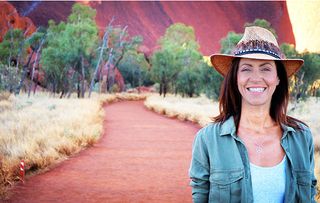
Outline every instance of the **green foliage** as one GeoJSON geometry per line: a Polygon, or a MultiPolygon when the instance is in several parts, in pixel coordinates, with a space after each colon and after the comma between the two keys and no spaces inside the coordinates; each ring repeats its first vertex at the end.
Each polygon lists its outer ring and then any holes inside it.
{"type": "Polygon", "coordinates": [[[69,17],[67,23],[62,22],[57,25],[51,20],[49,21],[48,36],[48,42],[42,53],[41,63],[46,74],[47,82],[53,87],[54,91],[58,92],[62,91],[65,92],[71,89],[75,86],[74,81],[79,84],[80,80],[83,83],[85,79],[90,81],[92,69],[90,62],[92,61],[93,53],[97,46],[98,34],[98,30],[94,19],[96,11],[87,6],[76,3],[72,9],[72,13],[69,17]]]}
{"type": "Polygon", "coordinates": [[[68,22],[72,24],[87,23],[91,24],[95,24],[95,22],[96,10],[95,10],[88,6],[78,3],[75,3],[72,8],[72,12],[68,18],[68,22]]]}
{"type": "Polygon", "coordinates": [[[62,36],[66,28],[66,23],[62,22],[57,25],[53,21],[49,20],[49,27],[47,31],[48,35],[48,40],[47,46],[43,49],[41,58],[40,62],[44,71],[45,71],[46,75],[47,82],[52,85],[56,92],[61,91],[65,82],[67,82],[67,73],[69,68],[67,58],[65,55],[69,50],[65,43],[66,39],[62,36]]]}
{"type": "Polygon", "coordinates": [[[13,92],[15,89],[20,80],[21,76],[20,72],[15,67],[6,65],[0,64],[0,91],[4,91],[3,90],[10,92],[13,92]]]}
{"type": "Polygon", "coordinates": [[[307,52],[302,54],[302,59],[304,60],[304,64],[303,66],[300,70],[295,76],[298,80],[302,80],[302,84],[297,88],[294,89],[298,92],[300,97],[305,98],[308,96],[317,96],[311,94],[313,93],[309,91],[309,89],[313,84],[315,81],[320,79],[320,67],[319,69],[320,61],[320,54],[314,53],[309,53],[307,52]]]}
{"type": "Polygon", "coordinates": [[[231,54],[237,44],[240,40],[242,38],[243,34],[238,34],[234,32],[228,32],[227,36],[224,38],[222,38],[220,42],[221,46],[220,53],[225,54],[231,54]]]}
{"type": "Polygon", "coordinates": [[[19,62],[20,59],[21,61],[21,57],[26,55],[26,46],[24,43],[24,36],[22,30],[18,29],[9,29],[7,33],[5,35],[2,42],[0,44],[0,63],[5,64],[12,65],[12,61],[19,62]]]}
{"type": "Polygon", "coordinates": [[[152,57],[151,61],[152,65],[151,72],[152,79],[156,82],[160,84],[160,94],[164,93],[164,97],[169,87],[169,84],[178,73],[179,72],[174,66],[174,53],[169,51],[170,50],[163,49],[165,50],[161,50],[155,51],[152,57]]]}
{"type": "Polygon", "coordinates": [[[149,65],[144,56],[145,55],[141,53],[137,53],[137,51],[133,49],[128,51],[124,54],[123,58],[119,64],[118,68],[122,75],[126,84],[133,88],[136,87],[143,85],[147,86],[151,84],[149,73],[149,65]]]}
{"type": "Polygon", "coordinates": [[[191,26],[187,26],[181,23],[177,23],[172,25],[167,29],[165,34],[159,41],[160,49],[154,52],[151,60],[152,64],[151,72],[152,78],[156,83],[159,83],[159,93],[164,95],[169,91],[176,93],[180,93],[184,95],[192,96],[200,93],[201,88],[197,83],[199,79],[202,60],[202,55],[198,52],[199,46],[195,38],[194,30],[191,26]]]}
{"type": "Polygon", "coordinates": [[[282,53],[284,53],[287,58],[295,58],[299,57],[299,55],[297,51],[295,49],[294,45],[286,43],[284,43],[280,45],[280,49],[282,53]]]}
{"type": "Polygon", "coordinates": [[[177,78],[175,83],[176,87],[176,92],[180,93],[184,96],[185,95],[189,95],[187,96],[191,97],[195,95],[199,95],[201,90],[200,81],[200,71],[202,67],[203,62],[204,63],[202,55],[197,51],[197,50],[189,48],[191,49],[184,49],[177,53],[178,56],[177,65],[182,68],[179,68],[181,71],[178,73],[177,78]]]}
{"type": "Polygon", "coordinates": [[[194,30],[192,26],[188,26],[182,23],[176,23],[167,28],[167,29],[164,36],[160,38],[159,43],[162,48],[167,48],[175,50],[176,49],[177,50],[181,48],[198,50],[199,49],[199,45],[196,41],[194,30]]]}
{"type": "Polygon", "coordinates": [[[304,99],[309,96],[319,96],[317,93],[319,87],[315,86],[314,85],[315,81],[319,80],[320,78],[320,67],[319,69],[320,61],[320,55],[316,53],[309,53],[307,52],[300,54],[296,51],[294,45],[292,45],[284,43],[280,46],[281,50],[286,56],[288,58],[301,58],[304,60],[304,64],[300,70],[294,75],[290,81],[291,97],[298,100],[299,99],[304,99]]]}
{"type": "Polygon", "coordinates": [[[201,84],[202,84],[205,95],[209,98],[218,99],[220,92],[220,88],[222,80],[223,82],[223,77],[211,66],[207,65],[209,64],[204,63],[201,69],[201,84]]]}

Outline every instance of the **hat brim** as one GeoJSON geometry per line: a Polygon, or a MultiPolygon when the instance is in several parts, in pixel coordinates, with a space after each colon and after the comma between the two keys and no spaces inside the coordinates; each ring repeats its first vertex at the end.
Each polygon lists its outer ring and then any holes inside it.
{"type": "Polygon", "coordinates": [[[225,77],[229,71],[233,59],[236,58],[247,58],[251,59],[270,60],[281,61],[286,69],[287,75],[289,77],[293,75],[295,73],[300,69],[304,62],[302,59],[278,59],[268,55],[259,53],[257,54],[248,54],[239,56],[223,54],[214,54],[210,56],[210,61],[213,66],[221,75],[225,77]]]}

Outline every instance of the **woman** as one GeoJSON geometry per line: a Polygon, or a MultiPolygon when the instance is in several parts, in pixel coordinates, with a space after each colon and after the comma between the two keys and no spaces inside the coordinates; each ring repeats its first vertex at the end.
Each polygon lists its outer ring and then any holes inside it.
{"type": "Polygon", "coordinates": [[[300,121],[286,115],[288,100],[288,78],[296,72],[303,65],[303,60],[297,59],[285,59],[279,48],[277,41],[271,32],[261,27],[252,26],[245,29],[244,36],[237,45],[233,55],[215,54],[211,56],[211,61],[215,69],[225,77],[220,94],[220,115],[214,118],[214,122],[203,128],[199,131],[194,141],[190,171],[193,202],[272,202],[276,203],[285,202],[315,202],[314,198],[316,191],[316,179],[314,175],[314,149],[312,136],[308,127],[300,121]]]}

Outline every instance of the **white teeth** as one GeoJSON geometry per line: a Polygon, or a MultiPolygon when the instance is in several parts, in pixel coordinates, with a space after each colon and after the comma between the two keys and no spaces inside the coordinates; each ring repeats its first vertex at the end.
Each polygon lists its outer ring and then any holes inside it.
{"type": "Polygon", "coordinates": [[[264,88],[249,88],[247,89],[251,92],[262,92],[266,89],[264,88]]]}

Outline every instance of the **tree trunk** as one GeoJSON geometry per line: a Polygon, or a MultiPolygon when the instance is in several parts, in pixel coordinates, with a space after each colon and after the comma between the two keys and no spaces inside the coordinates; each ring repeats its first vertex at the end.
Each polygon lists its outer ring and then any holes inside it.
{"type": "MultiPolygon", "coordinates": [[[[41,40],[40,44],[37,50],[35,59],[32,70],[31,76],[31,80],[33,83],[34,75],[35,68],[36,66],[38,61],[38,57],[43,44],[45,39],[45,38],[44,36],[41,40]]],[[[28,97],[30,97],[30,93],[32,85],[32,82],[29,88],[28,95],[28,97]]]]}
{"type": "Polygon", "coordinates": [[[77,88],[77,98],[80,98],[80,94],[81,96],[80,91],[80,81],[78,77],[77,88]]]}
{"type": "Polygon", "coordinates": [[[103,37],[102,44],[99,56],[97,65],[96,66],[95,71],[91,80],[90,86],[89,93],[88,97],[90,98],[93,87],[95,83],[95,81],[97,77],[100,64],[105,47],[106,45],[108,49],[108,43],[109,37],[108,37],[111,25],[114,19],[114,17],[113,17],[106,28],[105,32],[103,37]]]}
{"type": "Polygon", "coordinates": [[[26,77],[28,68],[31,61],[32,57],[34,53],[34,51],[33,49],[29,57],[27,64],[24,65],[23,68],[22,74],[19,85],[18,86],[16,89],[15,93],[16,95],[19,94],[22,87],[24,81],[26,77]]]}
{"type": "Polygon", "coordinates": [[[159,94],[161,97],[162,93],[162,83],[160,81],[159,88],[159,94]]]}
{"type": "Polygon", "coordinates": [[[64,90],[62,90],[60,97],[61,100],[64,94],[64,90]]]}
{"type": "Polygon", "coordinates": [[[301,92],[300,88],[302,84],[304,76],[305,73],[303,71],[302,74],[300,78],[297,78],[295,86],[296,92],[295,91],[294,101],[294,105],[292,109],[293,111],[296,108],[299,101],[300,95],[301,97],[301,92]]]}
{"type": "Polygon", "coordinates": [[[81,86],[81,98],[84,98],[85,91],[84,87],[85,89],[85,77],[84,62],[84,58],[82,54],[81,59],[81,73],[82,77],[81,86]]]}
{"type": "Polygon", "coordinates": [[[111,73],[110,69],[111,70],[110,66],[111,66],[113,56],[112,51],[113,53],[113,48],[111,48],[111,51],[110,49],[108,60],[106,65],[107,69],[107,80],[106,82],[107,86],[107,90],[109,93],[110,85],[110,73],[111,75],[110,71],[111,73]]]}
{"type": "Polygon", "coordinates": [[[35,95],[38,84],[39,83],[36,83],[34,84],[33,95],[35,95]]]}

